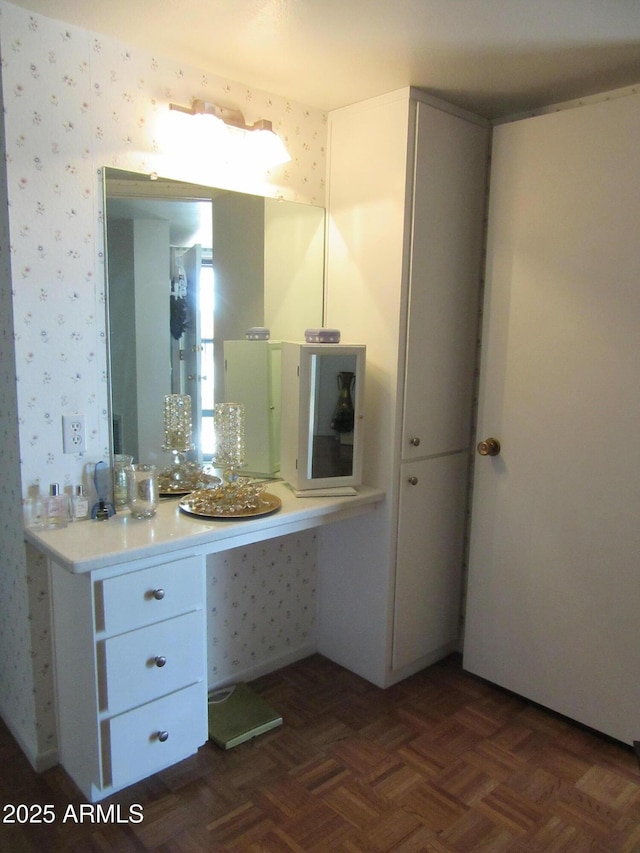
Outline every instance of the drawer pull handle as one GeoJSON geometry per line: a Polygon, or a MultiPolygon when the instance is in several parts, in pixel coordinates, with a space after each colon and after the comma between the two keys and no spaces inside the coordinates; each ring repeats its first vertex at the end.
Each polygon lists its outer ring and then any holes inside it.
{"type": "Polygon", "coordinates": [[[412,476],[408,478],[408,480],[409,484],[414,486],[417,485],[418,481],[418,479],[416,476],[412,476]]]}
{"type": "Polygon", "coordinates": [[[165,590],[161,588],[160,588],[153,590],[153,598],[158,601],[162,600],[165,596],[165,590]]]}
{"type": "Polygon", "coordinates": [[[164,656],[156,656],[154,659],[156,666],[160,668],[165,666],[166,662],[166,657],[164,656]]]}
{"type": "Polygon", "coordinates": [[[420,446],[420,438],[418,437],[414,437],[410,439],[410,445],[416,447],[420,446]]]}
{"type": "Polygon", "coordinates": [[[163,743],[167,741],[169,736],[169,735],[168,731],[164,730],[157,732],[157,740],[163,743]]]}

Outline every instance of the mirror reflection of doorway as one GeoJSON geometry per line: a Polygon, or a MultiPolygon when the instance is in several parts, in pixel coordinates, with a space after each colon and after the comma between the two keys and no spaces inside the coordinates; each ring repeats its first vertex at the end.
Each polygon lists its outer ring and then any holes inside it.
{"type": "MultiPolygon", "coordinates": [[[[213,414],[214,400],[214,306],[215,302],[214,269],[212,251],[197,244],[183,252],[175,250],[175,265],[174,282],[184,276],[185,327],[180,338],[172,340],[172,393],[190,395],[192,403],[192,432],[194,447],[194,459],[200,463],[211,459],[214,451],[213,414]]],[[[179,298],[174,284],[172,299],[179,298]]]]}

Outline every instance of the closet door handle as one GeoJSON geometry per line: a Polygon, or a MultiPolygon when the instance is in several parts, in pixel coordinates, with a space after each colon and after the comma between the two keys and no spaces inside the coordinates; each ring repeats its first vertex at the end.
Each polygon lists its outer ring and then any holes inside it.
{"type": "Polygon", "coordinates": [[[501,448],[500,441],[494,437],[490,437],[478,443],[477,448],[478,453],[483,456],[495,456],[499,455],[501,448]]]}

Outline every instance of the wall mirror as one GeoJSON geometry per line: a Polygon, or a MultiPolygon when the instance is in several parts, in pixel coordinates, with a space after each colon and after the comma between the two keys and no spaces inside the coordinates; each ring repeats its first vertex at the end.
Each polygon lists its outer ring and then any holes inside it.
{"type": "MultiPolygon", "coordinates": [[[[247,330],[257,327],[270,329],[270,341],[303,339],[305,328],[322,326],[324,266],[324,208],[203,186],[109,168],[104,168],[109,373],[111,389],[112,452],[130,455],[136,461],[167,465],[171,455],[162,451],[164,435],[163,408],[165,394],[187,394],[191,397],[194,447],[192,459],[201,463],[210,459],[214,448],[213,403],[225,401],[225,343],[247,341],[247,330]]],[[[246,390],[234,373],[233,400],[247,405],[247,422],[253,427],[247,443],[247,469],[253,474],[274,475],[274,442],[279,445],[278,425],[249,410],[265,401],[272,408],[280,403],[277,387],[264,394],[257,393],[255,371],[248,378],[246,390]],[[270,423],[266,429],[253,428],[259,420],[270,423]],[[271,460],[266,471],[264,459],[271,460]]],[[[278,366],[270,366],[267,375],[279,377],[278,366]]]]}

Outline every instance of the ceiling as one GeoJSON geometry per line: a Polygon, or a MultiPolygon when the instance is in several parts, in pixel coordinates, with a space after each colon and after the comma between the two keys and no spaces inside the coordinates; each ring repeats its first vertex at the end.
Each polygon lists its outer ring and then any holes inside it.
{"type": "Polygon", "coordinates": [[[95,31],[237,82],[326,111],[412,84],[490,120],[593,94],[640,83],[640,0],[160,0],[11,0],[15,5],[95,31]]]}

